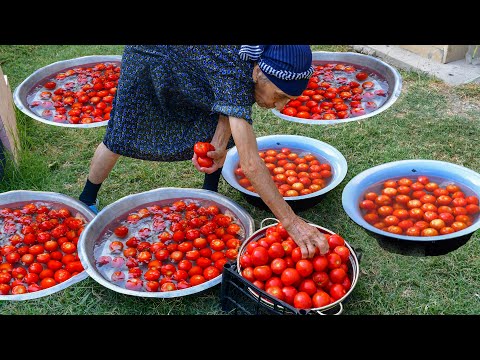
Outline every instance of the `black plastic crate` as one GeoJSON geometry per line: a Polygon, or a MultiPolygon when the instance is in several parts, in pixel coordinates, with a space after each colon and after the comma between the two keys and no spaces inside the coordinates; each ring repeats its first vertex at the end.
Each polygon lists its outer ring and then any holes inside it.
{"type": "MultiPolygon", "coordinates": [[[[221,306],[222,310],[230,315],[318,315],[319,312],[310,310],[298,309],[270,295],[264,291],[256,287],[250,282],[244,278],[238,273],[236,264],[232,263],[226,263],[222,272],[221,293],[221,306]]],[[[327,310],[322,310],[323,314],[335,313],[338,309],[337,306],[327,310]]]]}

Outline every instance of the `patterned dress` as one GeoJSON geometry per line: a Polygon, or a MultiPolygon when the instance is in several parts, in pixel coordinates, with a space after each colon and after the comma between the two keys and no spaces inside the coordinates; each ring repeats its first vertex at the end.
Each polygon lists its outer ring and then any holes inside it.
{"type": "Polygon", "coordinates": [[[114,153],[133,158],[158,161],[176,161],[192,159],[193,147],[196,141],[210,141],[213,136],[220,114],[242,118],[252,124],[251,112],[254,101],[254,84],[252,78],[253,62],[241,60],[238,54],[240,46],[204,45],[157,45],[153,46],[136,45],[126,46],[122,57],[121,72],[116,95],[103,142],[114,153]]]}

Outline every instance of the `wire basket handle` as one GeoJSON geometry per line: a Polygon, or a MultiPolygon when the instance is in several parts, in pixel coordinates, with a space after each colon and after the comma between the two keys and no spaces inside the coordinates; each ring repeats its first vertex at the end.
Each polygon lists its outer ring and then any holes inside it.
{"type": "Polygon", "coordinates": [[[323,311],[317,310],[316,312],[320,315],[340,315],[343,311],[343,306],[341,302],[339,304],[338,302],[339,310],[339,311],[333,314],[328,314],[321,312],[323,311]]]}
{"type": "Polygon", "coordinates": [[[263,228],[264,227],[264,223],[267,221],[271,220],[277,223],[279,223],[279,220],[275,218],[267,218],[263,219],[260,223],[260,228],[263,228]]]}

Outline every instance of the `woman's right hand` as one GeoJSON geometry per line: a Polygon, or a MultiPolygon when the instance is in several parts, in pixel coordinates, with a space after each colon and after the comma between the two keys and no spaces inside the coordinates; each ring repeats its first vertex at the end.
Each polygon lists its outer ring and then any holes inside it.
{"type": "Polygon", "coordinates": [[[329,245],[325,235],[316,228],[295,215],[291,221],[285,223],[284,227],[295,242],[301,249],[302,254],[302,258],[312,258],[315,254],[317,247],[321,255],[327,253],[329,249],[329,245]]]}
{"type": "Polygon", "coordinates": [[[194,153],[192,160],[193,163],[196,169],[200,171],[205,173],[210,174],[222,167],[225,161],[226,156],[227,152],[226,149],[215,149],[217,150],[207,152],[207,156],[213,159],[213,164],[212,166],[207,168],[205,167],[201,167],[198,162],[198,157],[196,153],[194,153]]]}

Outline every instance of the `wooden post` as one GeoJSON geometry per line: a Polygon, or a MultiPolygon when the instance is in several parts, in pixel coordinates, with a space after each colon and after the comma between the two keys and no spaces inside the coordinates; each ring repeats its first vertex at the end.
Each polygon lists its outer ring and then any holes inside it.
{"type": "Polygon", "coordinates": [[[423,57],[442,64],[449,63],[457,60],[464,59],[467,52],[468,46],[466,45],[398,45],[401,47],[423,57]]]}
{"type": "Polygon", "coordinates": [[[12,93],[8,83],[7,77],[3,73],[0,66],[0,140],[3,144],[5,149],[12,154],[15,164],[18,164],[18,153],[20,149],[20,145],[17,128],[15,112],[14,109],[12,93]]]}

